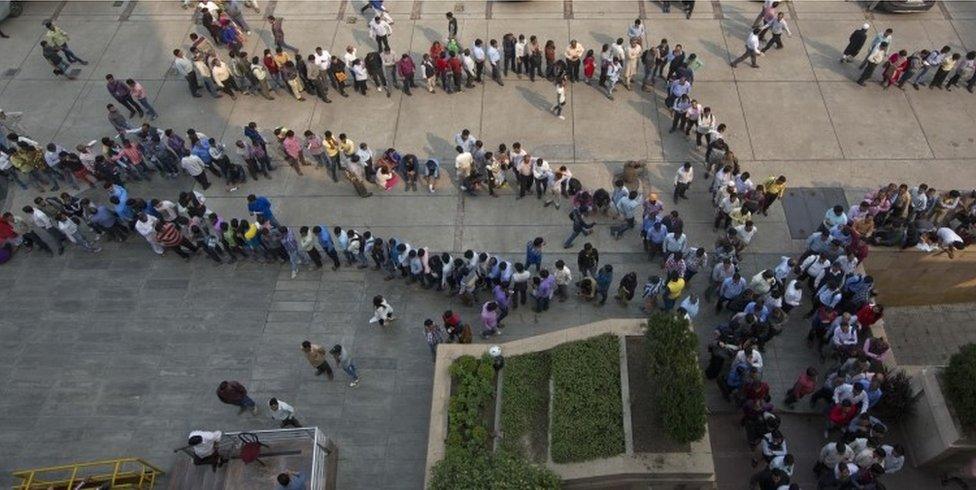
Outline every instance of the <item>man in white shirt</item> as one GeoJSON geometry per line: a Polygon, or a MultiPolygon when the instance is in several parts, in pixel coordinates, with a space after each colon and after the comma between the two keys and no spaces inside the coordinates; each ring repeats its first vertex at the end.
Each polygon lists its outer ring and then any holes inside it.
{"type": "Polygon", "coordinates": [[[882,445],[881,448],[885,452],[885,456],[883,465],[886,474],[896,473],[902,469],[905,461],[905,449],[899,444],[893,445],[882,445]]]}
{"type": "Polygon", "coordinates": [[[742,242],[744,248],[750,244],[751,240],[756,232],[757,232],[757,228],[751,220],[747,220],[744,224],[734,227],[736,234],[742,242]]]}
{"type": "Polygon", "coordinates": [[[159,219],[154,216],[141,213],[140,212],[135,223],[135,228],[140,235],[142,235],[156,254],[162,255],[164,251],[163,247],[159,244],[156,238],[155,226],[159,219]]]}
{"type": "Polygon", "coordinates": [[[320,69],[324,71],[328,71],[331,66],[331,54],[326,50],[320,47],[316,47],[313,54],[314,58],[314,62],[320,69]]]}
{"type": "Polygon", "coordinates": [[[369,24],[369,35],[374,38],[377,44],[377,51],[381,52],[385,49],[390,49],[388,37],[392,32],[392,28],[389,23],[385,21],[379,16],[375,16],[369,24]]]}
{"type": "Polygon", "coordinates": [[[175,71],[184,77],[188,84],[190,92],[193,97],[202,97],[199,93],[199,84],[193,62],[185,57],[180,49],[173,50],[174,58],[172,66],[175,71]]]}
{"type": "Polygon", "coordinates": [[[37,228],[45,230],[57,243],[59,251],[59,255],[64,253],[64,242],[67,238],[58,228],[47,214],[40,210],[26,205],[22,210],[30,219],[32,224],[37,228]]]}
{"type": "Polygon", "coordinates": [[[223,435],[221,431],[207,431],[197,430],[190,433],[188,439],[188,446],[192,448],[194,461],[194,464],[199,465],[209,464],[216,468],[221,466],[228,461],[219,455],[219,442],[223,435]]]}
{"type": "Polygon", "coordinates": [[[200,184],[204,190],[208,189],[211,185],[209,182],[205,172],[205,164],[202,159],[192,154],[191,154],[181,159],[181,167],[200,184]]]}
{"type": "Polygon", "coordinates": [[[59,213],[57,219],[59,231],[68,237],[69,241],[81,247],[87,251],[93,253],[100,252],[102,249],[93,243],[86,237],[80,231],[77,223],[72,218],[59,213]]]}
{"type": "Polygon", "coordinates": [[[679,198],[688,199],[686,192],[693,180],[694,175],[694,171],[690,162],[685,162],[677,171],[674,181],[674,192],[673,199],[675,204],[677,204],[679,198]]]}
{"type": "Polygon", "coordinates": [[[282,428],[291,426],[292,427],[299,428],[302,426],[295,416],[295,410],[290,404],[272,397],[269,401],[270,415],[273,419],[279,422],[282,428]]]}
{"type": "Polygon", "coordinates": [[[865,81],[871,78],[877,66],[884,62],[887,58],[887,53],[888,43],[883,42],[873,49],[865,60],[866,64],[864,65],[862,73],[856,83],[861,86],[865,86],[865,81]]]}
{"type": "Polygon", "coordinates": [[[867,410],[869,406],[867,395],[864,391],[863,385],[859,383],[849,384],[851,383],[843,383],[835,388],[833,397],[834,403],[840,404],[845,400],[849,400],[853,406],[860,405],[860,413],[864,414],[867,410]]]}
{"type": "Polygon", "coordinates": [[[491,69],[491,77],[501,86],[505,86],[501,79],[501,73],[498,64],[501,59],[501,54],[497,46],[497,41],[493,39],[490,40],[487,52],[488,61],[491,69]]]}
{"type": "Polygon", "coordinates": [[[461,129],[463,130],[454,136],[454,142],[456,147],[461,147],[466,152],[472,153],[474,152],[477,139],[474,135],[472,135],[468,129],[461,129]]]}
{"type": "Polygon", "coordinates": [[[940,250],[936,255],[940,255],[946,252],[950,259],[954,258],[954,250],[963,250],[965,247],[964,241],[955,231],[948,227],[941,227],[936,232],[938,243],[940,250]]]}
{"type": "Polygon", "coordinates": [[[762,30],[758,27],[754,27],[746,40],[744,53],[730,63],[731,68],[735,68],[737,64],[743,61],[747,58],[750,58],[751,66],[754,68],[758,68],[757,57],[765,54],[760,50],[759,43],[759,34],[762,30]]]}
{"type": "Polygon", "coordinates": [[[783,48],[781,37],[784,32],[791,38],[792,34],[785,19],[785,13],[780,12],[775,19],[763,26],[763,30],[769,30],[772,34],[770,41],[760,50],[764,53],[775,44],[778,50],[783,48]]]}

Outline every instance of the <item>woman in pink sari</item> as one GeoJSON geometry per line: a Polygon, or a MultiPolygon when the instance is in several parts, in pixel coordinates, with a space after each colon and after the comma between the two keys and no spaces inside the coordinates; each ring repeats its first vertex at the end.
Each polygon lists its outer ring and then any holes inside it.
{"type": "Polygon", "coordinates": [[[886,62],[882,77],[882,84],[885,90],[892,85],[897,84],[908,65],[908,54],[905,49],[891,55],[886,62]]]}

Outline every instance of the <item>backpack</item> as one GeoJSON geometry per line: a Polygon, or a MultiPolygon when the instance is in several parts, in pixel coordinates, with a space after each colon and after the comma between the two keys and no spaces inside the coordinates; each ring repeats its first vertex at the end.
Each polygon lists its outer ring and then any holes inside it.
{"type": "Polygon", "coordinates": [[[472,341],[472,332],[471,328],[469,324],[463,324],[459,340],[459,344],[470,344],[472,341]]]}

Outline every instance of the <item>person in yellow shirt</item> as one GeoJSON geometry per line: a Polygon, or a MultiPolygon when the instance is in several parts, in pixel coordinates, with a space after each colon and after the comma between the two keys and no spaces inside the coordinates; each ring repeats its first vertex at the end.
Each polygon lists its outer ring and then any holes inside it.
{"type": "Polygon", "coordinates": [[[334,182],[338,182],[337,171],[340,161],[340,144],[338,140],[336,140],[331,131],[326,130],[324,133],[323,143],[329,162],[328,166],[330,175],[334,182]]]}
{"type": "Polygon", "coordinates": [[[764,216],[768,216],[768,208],[778,199],[783,197],[786,189],[786,177],[781,175],[775,178],[771,176],[763,183],[764,193],[764,198],[761,211],[764,216]]]}
{"type": "Polygon", "coordinates": [[[666,289],[663,296],[663,303],[662,307],[664,311],[670,311],[674,306],[677,300],[681,295],[685,288],[686,284],[684,278],[679,275],[677,271],[674,271],[669,274],[665,287],[666,289]]]}
{"type": "Polygon", "coordinates": [[[49,19],[43,23],[47,29],[45,33],[44,38],[49,44],[62,52],[69,63],[77,62],[83,65],[88,65],[89,63],[76,56],[68,47],[69,36],[61,29],[53,24],[49,19]]]}
{"type": "MultiPolygon", "coordinates": [[[[25,177],[35,184],[40,191],[45,191],[44,186],[49,184],[48,179],[42,173],[46,166],[43,161],[41,153],[26,143],[20,143],[20,147],[14,153],[9,155],[11,165],[25,177]]],[[[50,183],[53,191],[60,189],[53,177],[50,183]]]]}

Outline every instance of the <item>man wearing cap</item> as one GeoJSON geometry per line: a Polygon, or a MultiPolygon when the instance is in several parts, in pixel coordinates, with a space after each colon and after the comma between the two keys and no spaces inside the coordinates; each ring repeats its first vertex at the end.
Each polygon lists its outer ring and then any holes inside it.
{"type": "Polygon", "coordinates": [[[846,63],[851,62],[859,53],[866,41],[867,37],[867,33],[870,27],[869,23],[865,23],[861,28],[854,31],[849,37],[849,42],[843,53],[843,55],[839,62],[846,63]]]}

